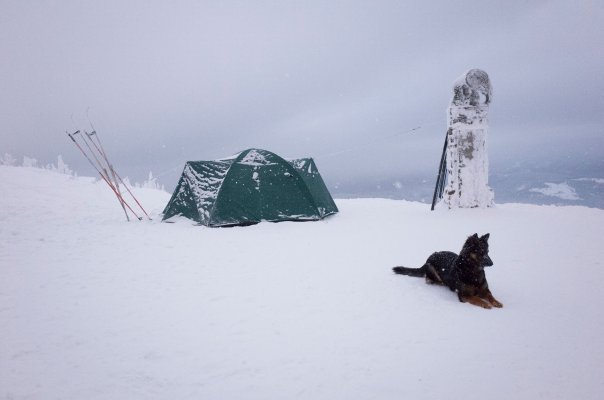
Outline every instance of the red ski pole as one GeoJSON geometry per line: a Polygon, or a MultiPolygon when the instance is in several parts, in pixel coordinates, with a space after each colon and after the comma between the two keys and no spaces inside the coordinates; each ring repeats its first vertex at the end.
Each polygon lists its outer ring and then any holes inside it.
{"type": "MultiPolygon", "coordinates": [[[[71,134],[67,132],[67,134],[69,137],[91,165],[112,190],[118,199],[123,208],[124,204],[133,214],[137,219],[141,220],[141,219],[121,196],[119,192],[115,188],[103,173],[97,167],[77,141],[73,135],[80,133],[79,130],[71,134]]],[[[130,220],[127,213],[125,209],[124,210],[125,214],[128,221],[130,220]]]]}
{"type": "Polygon", "coordinates": [[[101,142],[96,130],[89,133],[85,131],[84,132],[90,141],[94,146],[99,154],[103,157],[108,165],[110,170],[114,176],[114,180],[116,176],[121,183],[126,189],[132,198],[147,217],[149,220],[153,220],[151,218],[126,184],[118,173],[114,169],[112,165],[109,161],[101,142]],[[98,142],[98,146],[93,139],[92,136],[95,136],[98,142]]]}

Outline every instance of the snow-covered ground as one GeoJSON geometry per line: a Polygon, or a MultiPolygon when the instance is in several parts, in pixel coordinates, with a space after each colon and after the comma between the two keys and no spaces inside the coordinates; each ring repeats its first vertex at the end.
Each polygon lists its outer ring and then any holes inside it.
{"type": "Polygon", "coordinates": [[[159,214],[169,199],[169,193],[151,189],[136,189],[136,193],[155,218],[149,221],[127,223],[110,189],[90,178],[77,178],[41,169],[0,166],[0,398],[5,399],[415,399],[600,399],[604,390],[604,291],[599,287],[604,280],[604,210],[586,208],[504,204],[488,209],[430,211],[426,204],[379,199],[336,200],[340,213],[321,222],[262,224],[243,228],[204,228],[183,221],[173,224],[160,223],[159,214]],[[458,302],[454,294],[443,288],[426,285],[422,279],[393,275],[392,265],[420,266],[433,250],[459,250],[467,235],[490,232],[491,257],[496,264],[486,272],[494,295],[506,306],[502,309],[486,310],[458,302]]]}

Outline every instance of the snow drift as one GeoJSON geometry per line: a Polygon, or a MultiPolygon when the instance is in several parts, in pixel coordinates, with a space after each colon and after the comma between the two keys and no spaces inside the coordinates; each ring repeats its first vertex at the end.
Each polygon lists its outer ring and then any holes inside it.
{"type": "Polygon", "coordinates": [[[135,193],[155,218],[150,222],[125,222],[111,191],[91,178],[76,178],[45,170],[0,166],[0,327],[0,397],[10,399],[330,399],[536,399],[599,399],[604,388],[602,374],[604,329],[601,239],[604,235],[604,210],[584,208],[504,204],[488,209],[430,210],[427,204],[379,199],[335,200],[341,212],[322,221],[307,223],[262,223],[252,227],[215,229],[195,226],[185,219],[173,224],[160,223],[159,214],[171,195],[158,190],[137,188],[135,193]],[[506,307],[490,311],[459,302],[447,289],[427,285],[420,279],[393,275],[392,265],[420,266],[431,252],[438,250],[458,251],[467,235],[491,232],[490,247],[494,266],[486,272],[493,293],[506,307]]]}

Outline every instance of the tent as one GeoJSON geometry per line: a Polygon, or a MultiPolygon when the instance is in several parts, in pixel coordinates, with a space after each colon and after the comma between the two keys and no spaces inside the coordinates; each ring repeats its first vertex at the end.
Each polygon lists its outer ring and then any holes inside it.
{"type": "Polygon", "coordinates": [[[339,211],[324,183],[312,158],[286,160],[269,151],[258,149],[248,149],[232,157],[214,161],[187,161],[177,186],[169,202],[162,213],[164,221],[176,216],[183,216],[206,226],[226,226],[255,224],[261,221],[298,221],[319,220],[339,211]]]}

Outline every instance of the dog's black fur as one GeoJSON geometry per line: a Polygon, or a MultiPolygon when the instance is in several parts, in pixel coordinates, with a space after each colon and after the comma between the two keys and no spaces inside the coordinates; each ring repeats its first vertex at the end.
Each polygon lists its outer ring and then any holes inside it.
{"type": "Polygon", "coordinates": [[[456,291],[460,302],[467,302],[488,309],[492,307],[504,307],[501,303],[494,298],[489,289],[485,274],[484,267],[492,266],[493,262],[489,256],[488,240],[491,234],[487,234],[481,237],[476,234],[468,237],[459,255],[448,251],[434,252],[422,267],[418,268],[394,267],[393,271],[398,274],[419,277],[425,277],[427,283],[441,284],[450,288],[451,291],[456,291]]]}

